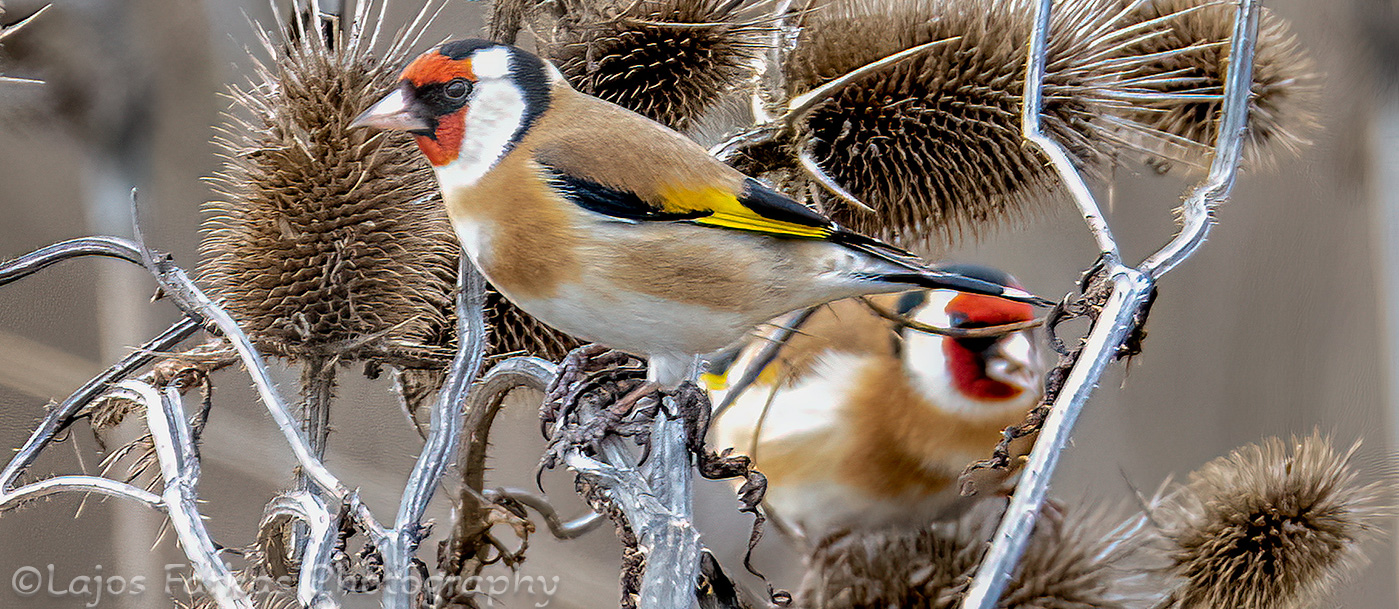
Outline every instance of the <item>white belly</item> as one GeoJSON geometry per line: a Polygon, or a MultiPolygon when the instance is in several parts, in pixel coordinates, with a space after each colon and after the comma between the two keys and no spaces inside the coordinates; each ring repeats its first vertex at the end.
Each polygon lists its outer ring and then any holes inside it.
{"type": "Polygon", "coordinates": [[[566,285],[553,297],[542,299],[512,299],[518,306],[551,326],[580,338],[636,354],[706,354],[726,347],[744,338],[758,321],[745,316],[702,306],[673,302],[634,292],[613,292],[600,290],[583,282],[566,285]]]}

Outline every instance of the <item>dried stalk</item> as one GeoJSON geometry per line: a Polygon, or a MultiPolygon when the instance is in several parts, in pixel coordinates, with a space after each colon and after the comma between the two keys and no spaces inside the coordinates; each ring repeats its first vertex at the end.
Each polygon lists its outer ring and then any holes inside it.
{"type": "MultiPolygon", "coordinates": [[[[354,493],[325,468],[284,400],[275,390],[263,359],[236,323],[195,286],[182,269],[145,247],[138,223],[135,242],[106,236],[77,239],[47,247],[0,266],[0,287],[34,273],[62,260],[93,255],[117,258],[145,266],[158,281],[163,291],[188,317],[79,389],[49,414],[0,475],[0,510],[12,508],[28,500],[65,491],[94,492],[135,500],[170,514],[198,577],[212,592],[220,607],[247,607],[242,592],[228,586],[226,568],[210,563],[211,549],[192,492],[198,473],[198,462],[186,423],[168,423],[168,416],[148,414],[148,421],[166,479],[165,498],[107,477],[71,475],[57,476],[14,489],[15,481],[49,443],[74,420],[76,413],[112,383],[123,378],[194,333],[204,322],[215,326],[230,343],[251,375],[260,398],[283,434],[315,492],[272,503],[274,513],[291,514],[310,525],[311,539],[302,558],[306,563],[297,596],[309,606],[328,606],[328,553],[324,531],[339,530],[338,519],[332,518],[320,495],[349,507],[351,519],[382,549],[398,585],[389,585],[385,607],[409,607],[407,595],[392,592],[404,591],[422,529],[422,516],[461,435],[459,405],[484,356],[483,281],[469,266],[462,269],[465,287],[458,299],[459,330],[467,333],[434,411],[428,442],[411,476],[394,529],[388,532],[360,502],[354,500],[354,493]]],[[[147,396],[128,387],[142,403],[151,404],[147,396]]]]}
{"type": "Polygon", "coordinates": [[[1179,217],[1180,229],[1174,239],[1135,269],[1122,265],[1116,244],[1092,196],[1070,164],[1060,162],[1062,150],[1039,132],[1039,113],[1051,0],[1041,0],[1031,43],[1030,70],[1023,118],[1025,137],[1045,151],[1068,186],[1102,253],[1103,278],[1112,285],[1110,294],[1062,388],[1056,393],[1046,390],[1046,402],[1053,402],[1010,505],[961,606],[965,609],[989,609],[995,605],[1015,571],[1042,506],[1054,468],[1076,420],[1108,362],[1117,357],[1124,343],[1140,324],[1157,279],[1191,255],[1206,238],[1211,223],[1210,206],[1227,202],[1238,170],[1245,135],[1258,13],[1258,0],[1239,0],[1231,44],[1229,73],[1215,155],[1208,179],[1191,193],[1179,217]]]}
{"type": "Polygon", "coordinates": [[[684,423],[662,412],[656,413],[650,434],[650,453],[644,465],[637,465],[635,457],[619,438],[609,436],[602,444],[604,460],[594,459],[575,448],[566,452],[565,463],[586,480],[604,489],[622,511],[646,558],[639,593],[639,609],[669,609],[689,607],[694,601],[701,546],[698,532],[693,523],[692,488],[692,471],[684,423]]]}
{"type": "MultiPolygon", "coordinates": [[[[490,429],[506,398],[514,389],[527,388],[542,392],[547,390],[556,373],[556,365],[537,357],[519,356],[501,361],[484,374],[468,396],[466,406],[465,439],[458,465],[462,472],[457,511],[451,535],[439,560],[439,566],[443,573],[464,581],[479,575],[486,565],[503,558],[499,555],[491,556],[500,547],[491,534],[495,509],[504,500],[533,509],[541,515],[552,535],[559,539],[571,539],[593,530],[605,520],[600,514],[591,513],[568,522],[562,521],[553,505],[543,497],[518,489],[485,489],[485,478],[490,429]]],[[[444,588],[437,593],[438,605],[444,605],[455,596],[455,591],[444,588]]]]}
{"type": "Polygon", "coordinates": [[[263,522],[267,523],[279,519],[300,521],[309,530],[304,537],[305,545],[301,556],[297,587],[297,598],[303,607],[318,609],[338,606],[329,594],[327,578],[331,575],[333,550],[339,528],[338,518],[334,517],[320,498],[310,492],[299,491],[277,496],[266,505],[263,522]]]}
{"type": "Polygon", "coordinates": [[[428,504],[449,462],[456,454],[461,439],[463,423],[462,404],[484,361],[487,343],[484,315],[485,293],[485,279],[463,255],[457,303],[458,350],[432,411],[427,439],[404,490],[394,529],[379,546],[383,554],[387,583],[384,588],[383,605],[386,609],[409,609],[414,604],[413,591],[408,584],[413,573],[416,549],[423,536],[422,520],[428,504]]]}
{"type": "Polygon", "coordinates": [[[117,392],[129,392],[146,407],[146,419],[160,464],[164,488],[162,494],[165,511],[197,578],[222,608],[253,609],[247,595],[237,584],[232,572],[220,557],[218,547],[212,540],[197,506],[198,500],[196,489],[200,472],[200,464],[191,429],[184,412],[178,389],[168,386],[159,390],[147,383],[127,379],[117,386],[117,392]]]}

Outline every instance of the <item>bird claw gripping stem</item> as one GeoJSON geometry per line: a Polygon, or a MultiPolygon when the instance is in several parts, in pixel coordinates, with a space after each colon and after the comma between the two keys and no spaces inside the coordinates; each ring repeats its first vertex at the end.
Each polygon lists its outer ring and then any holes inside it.
{"type": "Polygon", "coordinates": [[[590,454],[597,454],[601,449],[600,442],[608,436],[635,437],[639,445],[646,446],[649,417],[640,416],[630,417],[638,405],[645,403],[641,411],[658,407],[660,391],[645,382],[646,367],[640,359],[593,343],[574,350],[561,362],[559,373],[547,392],[541,408],[541,431],[551,443],[542,458],[537,475],[560,464],[569,450],[581,448],[590,454]]]}
{"type": "MultiPolygon", "coordinates": [[[[746,455],[733,455],[729,449],[721,453],[709,450],[705,443],[712,410],[707,394],[689,381],[672,391],[662,391],[644,380],[645,368],[637,358],[591,344],[572,351],[561,365],[541,408],[541,425],[550,442],[536,474],[568,461],[570,455],[580,454],[606,461],[616,453],[605,444],[620,438],[630,438],[642,451],[632,466],[615,470],[640,473],[651,457],[655,425],[661,417],[681,422],[684,448],[700,477],[712,480],[739,478],[745,480],[738,491],[740,511],[755,515],[744,560],[747,570],[762,577],[751,565],[751,552],[761,538],[765,519],[759,507],[766,492],[767,481],[746,455]]],[[[597,512],[607,515],[616,525],[619,539],[623,542],[623,607],[634,607],[640,595],[647,554],[641,548],[643,536],[603,480],[580,475],[576,481],[578,491],[597,512]]],[[[785,593],[769,591],[770,598],[784,598],[785,593]]],[[[706,588],[696,582],[696,593],[703,594],[706,588]]]]}

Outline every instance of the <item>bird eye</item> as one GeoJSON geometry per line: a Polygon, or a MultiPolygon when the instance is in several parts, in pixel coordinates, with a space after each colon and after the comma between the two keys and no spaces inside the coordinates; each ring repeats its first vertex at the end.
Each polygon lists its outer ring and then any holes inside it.
{"type": "Polygon", "coordinates": [[[444,94],[449,100],[458,101],[465,99],[470,92],[471,86],[469,82],[463,78],[456,78],[446,84],[443,89],[444,94]]]}

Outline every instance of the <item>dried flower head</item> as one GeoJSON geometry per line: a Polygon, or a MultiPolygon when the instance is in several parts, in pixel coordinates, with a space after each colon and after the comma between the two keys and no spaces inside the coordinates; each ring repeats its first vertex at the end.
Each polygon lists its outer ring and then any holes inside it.
{"type": "MultiPolygon", "coordinates": [[[[894,529],[837,532],[818,543],[807,558],[808,569],[796,598],[797,607],[825,609],[907,607],[952,609],[958,606],[1000,517],[1003,500],[986,501],[956,523],[941,523],[918,529],[894,529]]],[[[1073,512],[1063,518],[1050,508],[1037,526],[1017,575],[1003,595],[999,607],[1010,609],[1044,608],[1107,609],[1130,606],[1136,598],[1117,584],[1122,572],[1109,567],[1138,546],[1131,527],[1113,527],[1103,513],[1073,512]]]]}
{"type": "MultiPolygon", "coordinates": [[[[877,211],[867,214],[832,197],[824,204],[836,219],[854,228],[913,245],[974,236],[1003,223],[1027,217],[1060,193],[1056,174],[1040,153],[1022,140],[1020,112],[1029,39],[1035,3],[1025,0],[837,0],[816,4],[800,22],[801,32],[783,67],[789,96],[795,97],[868,64],[922,44],[946,41],[839,88],[804,117],[796,146],[848,192],[877,211]]],[[[1101,167],[1122,144],[1119,127],[1103,119],[1108,109],[1121,104],[1116,82],[1133,70],[1133,62],[1103,60],[1128,36],[1113,25],[1114,12],[1103,0],[1075,0],[1058,3],[1052,17],[1042,119],[1044,131],[1066,147],[1077,165],[1088,170],[1101,167]]],[[[797,190],[816,192],[800,177],[797,190]]]]}
{"type": "MultiPolygon", "coordinates": [[[[1122,57],[1154,57],[1145,65],[1139,66],[1135,86],[1161,95],[1123,116],[1175,137],[1156,140],[1159,155],[1197,165],[1205,162],[1215,142],[1235,15],[1235,4],[1213,0],[1148,0],[1135,2],[1125,25],[1155,21],[1158,35],[1125,48],[1122,57]],[[1170,96],[1183,93],[1194,97],[1170,96]]],[[[1252,164],[1267,164],[1281,155],[1296,155],[1309,143],[1305,137],[1316,128],[1315,111],[1320,85],[1315,63],[1291,32],[1287,21],[1262,7],[1256,44],[1245,159],[1252,164]]]]}
{"type": "Polygon", "coordinates": [[[564,16],[537,42],[541,55],[551,60],[578,90],[621,105],[682,132],[727,96],[756,82],[756,59],[763,54],[771,34],[769,19],[745,16],[746,0],[585,0],[564,16]]]}
{"type": "Polygon", "coordinates": [[[1386,504],[1389,489],[1382,483],[1362,484],[1351,462],[1359,443],[1344,452],[1336,451],[1328,438],[1315,434],[1285,443],[1277,438],[1241,448],[1204,466],[1153,515],[1164,525],[1161,534],[1169,544],[1167,573],[1180,579],[1168,606],[1178,609],[1206,609],[1225,607],[1240,609],[1289,609],[1307,606],[1363,565],[1362,543],[1378,530],[1380,519],[1393,512],[1386,504]]]}
{"type": "MultiPolygon", "coordinates": [[[[287,41],[261,37],[269,61],[254,60],[254,74],[249,85],[230,89],[235,104],[217,141],[224,151],[225,165],[213,181],[222,198],[205,205],[200,278],[264,350],[284,356],[359,357],[424,366],[450,359],[454,337],[453,300],[460,249],[445,214],[431,169],[407,134],[348,128],[349,124],[397,81],[399,68],[428,19],[418,19],[416,28],[401,31],[382,55],[374,53],[379,27],[369,14],[374,2],[364,2],[347,33],[324,36],[301,19],[280,27],[287,41]]],[[[489,320],[497,325],[494,352],[523,351],[559,357],[574,341],[543,326],[502,302],[495,302],[489,320]]]]}
{"type": "Polygon", "coordinates": [[[255,60],[250,84],[229,89],[235,104],[217,140],[226,162],[213,182],[222,199],[207,204],[201,247],[201,279],[260,345],[284,356],[353,349],[352,344],[371,348],[441,346],[448,342],[458,251],[429,167],[407,135],[348,128],[353,119],[394,83],[412,37],[405,31],[382,58],[373,54],[373,31],[357,18],[348,35],[330,43],[299,19],[281,30],[295,41],[275,42],[264,33],[261,42],[271,61],[255,60]]]}

